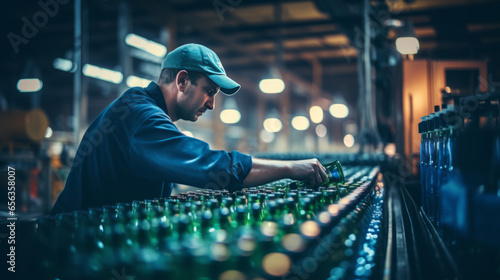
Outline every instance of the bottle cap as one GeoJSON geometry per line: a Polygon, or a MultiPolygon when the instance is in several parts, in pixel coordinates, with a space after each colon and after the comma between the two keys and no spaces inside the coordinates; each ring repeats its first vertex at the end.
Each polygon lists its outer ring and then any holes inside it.
{"type": "Polygon", "coordinates": [[[426,124],[427,122],[427,132],[433,131],[434,129],[434,120],[433,122],[434,117],[434,113],[431,113],[428,118],[426,124]]]}
{"type": "Polygon", "coordinates": [[[428,116],[425,116],[421,117],[421,119],[422,133],[426,133],[427,131],[427,122],[428,116]]]}

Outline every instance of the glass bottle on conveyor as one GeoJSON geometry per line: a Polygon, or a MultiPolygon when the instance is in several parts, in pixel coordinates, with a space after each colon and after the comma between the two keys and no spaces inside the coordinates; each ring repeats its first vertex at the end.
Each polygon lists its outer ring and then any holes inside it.
{"type": "MultiPolygon", "coordinates": [[[[339,161],[334,161],[334,162],[324,165],[324,166],[326,170],[327,177],[323,183],[319,186],[329,186],[333,184],[341,184],[345,182],[344,175],[342,168],[342,167],[339,161]]],[[[296,181],[295,184],[297,188],[305,187],[310,185],[305,181],[296,181]]]]}

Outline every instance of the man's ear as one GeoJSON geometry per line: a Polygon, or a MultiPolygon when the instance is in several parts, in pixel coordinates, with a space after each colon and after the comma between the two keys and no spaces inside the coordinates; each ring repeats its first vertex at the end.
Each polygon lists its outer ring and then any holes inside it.
{"type": "Polygon", "coordinates": [[[185,70],[180,70],[177,75],[176,78],[176,83],[177,87],[180,92],[185,92],[186,89],[188,85],[189,80],[189,76],[187,71],[185,70]]]}

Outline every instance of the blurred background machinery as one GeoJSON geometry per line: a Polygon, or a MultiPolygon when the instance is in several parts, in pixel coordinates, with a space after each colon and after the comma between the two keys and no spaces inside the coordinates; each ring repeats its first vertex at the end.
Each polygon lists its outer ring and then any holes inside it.
{"type": "MultiPolygon", "coordinates": [[[[0,129],[2,133],[0,136],[0,164],[3,170],[8,170],[9,166],[17,170],[16,192],[17,204],[20,213],[29,213],[37,215],[45,213],[51,208],[53,199],[51,192],[52,188],[50,179],[51,171],[50,159],[42,153],[41,149],[49,124],[47,116],[42,110],[35,109],[28,111],[8,111],[0,112],[0,129]]],[[[0,200],[2,203],[2,209],[6,209],[7,205],[7,189],[8,185],[4,184],[2,188],[4,195],[0,200]]],[[[2,182],[7,182],[8,172],[1,173],[2,182]]]]}

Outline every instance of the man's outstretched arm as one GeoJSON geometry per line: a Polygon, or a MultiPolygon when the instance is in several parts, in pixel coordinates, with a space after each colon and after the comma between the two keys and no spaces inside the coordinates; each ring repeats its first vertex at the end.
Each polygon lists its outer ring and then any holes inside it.
{"type": "Polygon", "coordinates": [[[319,186],[327,177],[325,169],[317,159],[312,159],[292,161],[272,160],[252,158],[252,167],[249,173],[243,182],[244,187],[256,186],[268,183],[274,181],[286,178],[308,182],[312,186],[319,186]]]}

